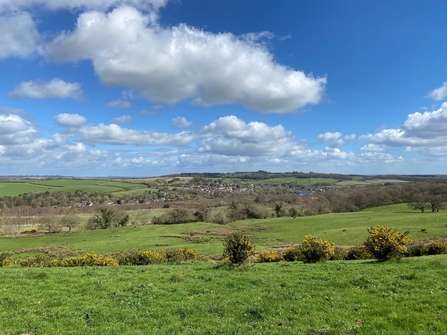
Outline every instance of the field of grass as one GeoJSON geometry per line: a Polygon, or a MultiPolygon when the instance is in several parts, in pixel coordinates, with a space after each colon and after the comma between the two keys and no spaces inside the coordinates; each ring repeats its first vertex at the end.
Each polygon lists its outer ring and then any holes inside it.
{"type": "Polygon", "coordinates": [[[114,193],[118,192],[122,195],[139,190],[148,190],[147,185],[120,181],[100,180],[93,179],[93,180],[82,179],[70,180],[31,180],[16,182],[0,181],[0,196],[14,196],[31,192],[43,192],[47,191],[51,192],[66,191],[64,192],[80,190],[86,192],[107,192],[114,193]]]}
{"type": "MultiPolygon", "coordinates": [[[[189,248],[206,255],[221,255],[223,234],[231,230],[241,230],[253,236],[256,249],[260,251],[291,243],[300,243],[306,234],[311,234],[339,245],[352,245],[361,244],[368,235],[367,228],[379,225],[385,225],[401,232],[408,231],[411,239],[416,240],[447,237],[447,212],[433,213],[422,213],[410,210],[405,204],[380,207],[354,213],[329,214],[316,216],[292,218],[279,218],[259,220],[246,220],[224,225],[205,223],[191,223],[175,225],[154,225],[121,227],[104,230],[74,232],[22,238],[0,238],[0,251],[13,250],[19,250],[23,248],[34,248],[52,245],[78,250],[100,253],[109,253],[117,250],[134,249],[152,249],[189,248]],[[196,243],[186,240],[191,233],[195,236],[210,240],[206,243],[196,243]]],[[[131,217],[151,217],[162,214],[163,209],[146,211],[130,212],[131,217]]]]}
{"type": "Polygon", "coordinates": [[[316,264],[288,263],[264,263],[237,269],[205,263],[173,265],[156,265],[136,267],[80,268],[0,268],[2,279],[0,294],[0,328],[3,335],[32,334],[86,334],[132,335],[145,334],[301,334],[305,335],[378,334],[406,335],[411,334],[447,334],[447,287],[444,279],[447,275],[447,256],[431,256],[379,263],[371,261],[334,261],[316,264]]]}
{"type": "Polygon", "coordinates": [[[5,196],[16,196],[24,193],[33,192],[43,192],[52,190],[52,187],[45,186],[41,185],[37,185],[20,182],[16,183],[6,182],[0,182],[0,197],[5,196]]]}

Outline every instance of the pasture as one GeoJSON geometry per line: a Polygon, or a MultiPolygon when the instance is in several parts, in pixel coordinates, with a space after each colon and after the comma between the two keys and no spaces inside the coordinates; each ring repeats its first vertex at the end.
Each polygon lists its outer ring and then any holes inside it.
{"type": "MultiPolygon", "coordinates": [[[[367,228],[379,225],[385,225],[401,232],[408,231],[411,239],[416,241],[434,238],[447,238],[447,212],[431,213],[421,213],[410,209],[404,204],[379,207],[352,213],[342,213],[292,218],[291,217],[240,221],[225,225],[198,222],[173,225],[147,225],[110,228],[105,230],[83,231],[69,233],[49,234],[41,236],[30,236],[22,238],[0,238],[0,251],[42,247],[52,245],[77,250],[99,253],[108,253],[119,250],[134,249],[169,249],[186,248],[193,249],[202,254],[218,256],[222,253],[222,240],[226,233],[236,230],[244,232],[252,236],[257,251],[282,247],[292,244],[300,243],[306,234],[312,234],[338,245],[353,245],[360,244],[368,237],[367,228]]],[[[150,218],[154,215],[158,215],[167,210],[159,209],[152,210],[129,211],[131,218],[150,218]]]]}
{"type": "Polygon", "coordinates": [[[447,288],[444,279],[447,275],[447,256],[430,256],[379,263],[372,261],[335,261],[314,264],[292,263],[266,263],[237,268],[207,263],[137,266],[75,268],[0,268],[2,279],[0,294],[0,328],[3,335],[30,334],[112,334],[122,335],[153,334],[292,334],[314,335],[321,334],[391,334],[396,335],[419,334],[447,334],[447,288]]]}
{"type": "Polygon", "coordinates": [[[86,192],[108,192],[112,193],[119,192],[124,195],[125,192],[140,191],[148,190],[147,185],[128,182],[106,180],[94,179],[68,179],[64,180],[25,180],[10,182],[12,181],[0,181],[0,196],[15,196],[26,193],[33,192],[45,192],[74,191],[78,190],[86,192]]]}
{"type": "MultiPolygon", "coordinates": [[[[325,263],[305,264],[300,262],[256,263],[237,268],[214,261],[141,266],[52,268],[36,268],[0,267],[2,282],[0,292],[0,333],[6,335],[29,334],[133,334],[301,334],[305,335],[378,334],[447,334],[447,287],[444,279],[447,275],[447,255],[436,256],[407,258],[380,263],[371,260],[361,261],[330,261],[325,263]]],[[[0,251],[16,251],[12,258],[38,255],[50,250],[61,255],[65,252],[76,251],[102,254],[131,249],[193,249],[202,255],[219,256],[223,252],[222,239],[228,231],[239,230],[251,235],[257,251],[299,243],[306,234],[313,234],[339,245],[361,244],[367,236],[367,228],[378,224],[390,226],[400,231],[409,230],[411,239],[445,238],[447,234],[447,213],[420,213],[400,204],[369,209],[355,213],[345,213],[293,218],[279,218],[259,220],[246,220],[224,225],[199,222],[174,225],[149,225],[120,227],[101,230],[58,233],[18,238],[0,238],[0,251]]],[[[159,215],[163,209],[143,211],[129,211],[131,216],[159,215]]]]}

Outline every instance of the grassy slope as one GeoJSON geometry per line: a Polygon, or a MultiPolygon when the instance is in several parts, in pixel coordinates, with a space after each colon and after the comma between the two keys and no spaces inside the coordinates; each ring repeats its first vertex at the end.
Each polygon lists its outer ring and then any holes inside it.
{"type": "Polygon", "coordinates": [[[212,237],[211,242],[204,244],[195,244],[188,242],[183,239],[163,236],[168,235],[180,234],[194,230],[204,230],[213,228],[226,229],[260,226],[269,226],[270,230],[246,231],[254,236],[257,250],[271,249],[270,245],[285,242],[297,243],[301,242],[306,234],[313,234],[338,245],[353,245],[362,243],[367,238],[367,228],[378,225],[386,225],[402,232],[410,230],[410,237],[414,240],[447,236],[447,212],[433,213],[420,213],[409,209],[404,205],[393,205],[363,211],[355,213],[344,213],[294,218],[283,218],[260,220],[249,220],[233,223],[225,226],[207,223],[192,223],[177,225],[151,225],[147,226],[110,228],[106,230],[86,231],[14,239],[8,238],[0,238],[0,251],[39,247],[50,245],[62,246],[75,250],[80,250],[103,253],[132,248],[145,249],[175,248],[186,247],[203,254],[220,255],[222,248],[222,240],[217,236],[196,234],[195,236],[212,237]],[[155,246],[164,243],[170,246],[155,246]],[[420,229],[427,229],[424,234],[420,229]]]}
{"type": "Polygon", "coordinates": [[[258,264],[248,269],[231,270],[210,264],[166,265],[139,267],[92,268],[0,268],[2,279],[0,294],[0,327],[2,335],[31,334],[117,334],[121,335],[156,334],[348,334],[391,334],[396,335],[419,334],[447,334],[447,288],[443,279],[447,276],[447,256],[434,256],[383,263],[352,261],[315,264],[289,263],[258,264]]]}

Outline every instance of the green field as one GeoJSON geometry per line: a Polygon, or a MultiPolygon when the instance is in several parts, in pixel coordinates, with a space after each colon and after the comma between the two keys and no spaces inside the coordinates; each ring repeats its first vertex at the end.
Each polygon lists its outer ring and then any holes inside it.
{"type": "Polygon", "coordinates": [[[447,256],[431,256],[379,263],[372,261],[334,261],[316,264],[288,263],[271,263],[257,264],[238,269],[204,263],[173,265],[155,265],[135,267],[79,268],[0,268],[2,279],[0,294],[0,332],[4,335],[30,334],[34,335],[85,334],[131,335],[162,334],[299,334],[307,335],[384,334],[402,335],[415,334],[447,334],[447,288],[444,280],[447,275],[447,256]]]}
{"type": "Polygon", "coordinates": [[[16,196],[24,193],[33,192],[40,192],[51,191],[52,187],[45,186],[19,182],[18,183],[4,182],[0,182],[0,197],[3,196],[16,196]]]}
{"type": "MultiPolygon", "coordinates": [[[[385,225],[393,228],[401,232],[408,231],[412,240],[422,240],[430,238],[442,238],[447,237],[447,212],[433,213],[422,213],[410,210],[405,204],[380,207],[353,213],[344,213],[292,218],[278,218],[259,220],[246,220],[224,225],[208,223],[192,223],[173,225],[151,225],[132,227],[132,226],[90,231],[82,231],[70,233],[52,234],[38,237],[16,238],[0,238],[0,251],[13,250],[19,250],[23,248],[34,248],[52,245],[64,247],[74,250],[80,250],[101,253],[106,253],[118,250],[132,249],[191,248],[202,254],[213,255],[220,255],[222,250],[222,233],[229,229],[236,230],[241,230],[253,236],[256,249],[260,251],[289,243],[300,243],[306,234],[311,234],[339,245],[353,245],[360,244],[368,237],[367,228],[378,225],[385,225]],[[208,243],[197,243],[189,242],[184,238],[192,233],[198,237],[210,239],[208,243]]],[[[163,210],[138,211],[129,211],[131,218],[150,217],[161,214],[163,210]]]]}
{"type": "Polygon", "coordinates": [[[148,190],[147,185],[120,181],[98,180],[77,179],[75,180],[29,180],[16,182],[4,181],[0,181],[0,196],[15,196],[26,193],[33,192],[43,192],[47,191],[52,192],[57,192],[61,191],[66,192],[78,190],[91,193],[94,192],[105,192],[114,193],[118,192],[122,195],[133,191],[148,190]]]}

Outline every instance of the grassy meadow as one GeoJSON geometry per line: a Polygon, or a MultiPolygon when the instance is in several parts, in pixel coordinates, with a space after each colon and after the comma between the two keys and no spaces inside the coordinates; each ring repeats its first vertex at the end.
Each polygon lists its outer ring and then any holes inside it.
{"type": "MultiPolygon", "coordinates": [[[[51,245],[77,250],[99,253],[110,253],[118,250],[135,249],[166,249],[186,248],[193,249],[202,254],[219,256],[222,251],[222,238],[228,232],[234,230],[242,231],[253,236],[253,241],[258,251],[284,246],[291,243],[300,243],[306,234],[312,234],[338,245],[352,245],[361,244],[368,235],[367,228],[379,225],[385,225],[401,232],[410,231],[409,237],[415,241],[433,238],[442,238],[447,237],[447,212],[431,213],[421,213],[410,209],[404,204],[399,204],[369,209],[360,212],[329,214],[314,216],[292,218],[288,217],[257,220],[246,220],[224,225],[200,222],[172,225],[151,225],[119,227],[103,230],[83,231],[16,238],[0,237],[0,252],[10,250],[19,250],[25,248],[37,248],[51,245]]],[[[130,216],[149,217],[160,214],[163,209],[143,211],[129,211],[130,216]]]]}
{"type": "Polygon", "coordinates": [[[447,275],[447,256],[430,256],[379,263],[372,261],[335,261],[315,264],[291,263],[262,263],[237,269],[226,266],[206,263],[161,265],[82,268],[0,268],[2,279],[0,294],[0,333],[4,335],[31,334],[115,334],[119,335],[156,334],[303,334],[307,335],[376,334],[406,335],[411,334],[447,334],[447,286],[444,279],[447,275]]]}
{"type": "Polygon", "coordinates": [[[147,190],[147,185],[128,182],[104,180],[99,180],[95,179],[91,180],[87,179],[78,179],[70,180],[31,180],[9,181],[0,181],[0,196],[15,196],[26,193],[33,192],[45,192],[74,191],[79,190],[87,192],[126,192],[138,190],[147,190]]]}
{"type": "MultiPolygon", "coordinates": [[[[199,262],[142,266],[52,268],[38,268],[0,267],[0,335],[77,334],[293,334],[316,335],[371,334],[447,334],[447,255],[436,256],[407,258],[381,263],[373,261],[332,261],[314,264],[304,264],[300,262],[258,263],[236,268],[216,262],[199,262]]],[[[378,224],[387,225],[401,231],[409,230],[411,239],[417,240],[447,236],[447,213],[419,213],[402,204],[370,209],[355,213],[330,214],[306,217],[240,221],[226,225],[203,223],[131,226],[89,231],[82,231],[15,238],[0,237],[0,251],[18,251],[12,258],[36,255],[44,252],[43,246],[57,252],[71,251],[90,252],[102,254],[129,249],[165,249],[190,248],[201,254],[218,256],[222,254],[222,239],[225,233],[235,229],[252,235],[257,251],[300,242],[306,234],[313,234],[339,245],[352,245],[362,243],[367,235],[367,228],[378,224]]],[[[130,211],[131,215],[144,215],[144,211],[134,212],[130,211]]],[[[146,214],[153,215],[150,209],[146,214]]]]}

